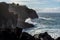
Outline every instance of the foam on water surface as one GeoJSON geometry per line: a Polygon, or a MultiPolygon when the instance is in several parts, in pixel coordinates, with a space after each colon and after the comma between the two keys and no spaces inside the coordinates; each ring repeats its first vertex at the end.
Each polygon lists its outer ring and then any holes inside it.
{"type": "Polygon", "coordinates": [[[33,20],[29,18],[25,21],[25,22],[35,25],[35,27],[22,30],[26,32],[27,32],[32,35],[41,33],[48,32],[49,35],[51,35],[51,37],[55,38],[60,37],[60,16],[57,15],[60,15],[60,14],[56,15],[58,14],[42,14],[44,15],[39,15],[39,18],[37,19],[33,19],[33,20]],[[47,16],[47,17],[46,18],[46,16],[47,16]]]}

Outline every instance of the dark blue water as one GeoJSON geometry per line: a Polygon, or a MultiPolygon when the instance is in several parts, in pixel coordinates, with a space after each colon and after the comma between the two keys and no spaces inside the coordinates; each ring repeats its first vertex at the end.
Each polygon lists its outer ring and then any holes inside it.
{"type": "Polygon", "coordinates": [[[39,18],[38,19],[30,20],[29,19],[28,23],[31,23],[35,25],[35,27],[23,30],[33,35],[36,34],[42,33],[43,32],[47,32],[54,38],[56,38],[60,36],[60,13],[38,13],[39,18]]]}

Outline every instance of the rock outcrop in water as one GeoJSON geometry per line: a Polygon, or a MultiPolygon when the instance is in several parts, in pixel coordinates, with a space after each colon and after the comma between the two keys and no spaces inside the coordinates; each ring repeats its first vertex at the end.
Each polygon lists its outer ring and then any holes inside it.
{"type": "Polygon", "coordinates": [[[54,40],[46,31],[45,33],[41,33],[33,36],[36,38],[42,40],[54,40]]]}
{"type": "Polygon", "coordinates": [[[0,2],[0,27],[5,28],[15,28],[16,26],[20,27],[25,28],[33,27],[35,25],[31,24],[25,23],[25,20],[28,18],[35,19],[33,18],[38,18],[38,16],[35,11],[36,10],[30,9],[28,7],[17,4],[11,3],[13,4],[8,4],[4,2],[0,2]]]}

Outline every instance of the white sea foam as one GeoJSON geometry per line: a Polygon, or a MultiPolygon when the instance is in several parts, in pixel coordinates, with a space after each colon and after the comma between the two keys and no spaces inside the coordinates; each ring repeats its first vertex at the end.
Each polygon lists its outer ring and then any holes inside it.
{"type": "Polygon", "coordinates": [[[53,20],[55,19],[43,17],[39,17],[39,19],[49,20],[53,20]]]}
{"type": "Polygon", "coordinates": [[[32,22],[32,20],[33,19],[29,18],[24,21],[26,22],[34,25],[38,23],[34,22],[32,22]]]}
{"type": "Polygon", "coordinates": [[[57,39],[55,38],[60,37],[60,29],[32,29],[25,31],[32,35],[41,33],[48,32],[49,35],[51,35],[51,37],[57,39]]]}

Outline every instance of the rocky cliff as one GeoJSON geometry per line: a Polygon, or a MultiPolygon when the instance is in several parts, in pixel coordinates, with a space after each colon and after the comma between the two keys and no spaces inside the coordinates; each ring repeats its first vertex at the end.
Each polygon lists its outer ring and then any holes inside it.
{"type": "Polygon", "coordinates": [[[31,19],[38,18],[38,15],[36,14],[36,11],[32,9],[30,9],[24,5],[14,4],[14,3],[10,4],[4,2],[0,2],[0,15],[1,16],[0,19],[2,19],[0,20],[0,26],[3,26],[3,25],[7,27],[9,26],[9,27],[15,27],[16,26],[20,27],[21,26],[22,28],[25,28],[26,26],[29,26],[30,27],[29,25],[32,25],[33,26],[32,24],[25,23],[25,21],[27,18],[31,18],[31,19]],[[25,27],[23,27],[23,24],[25,27]],[[2,21],[2,20],[4,20],[2,21]],[[14,25],[12,26],[12,25],[14,25]],[[27,25],[25,26],[25,25],[27,25]],[[23,22],[23,23],[22,23],[23,22]]]}
{"type": "Polygon", "coordinates": [[[24,21],[26,21],[24,20],[28,18],[35,19],[33,18],[38,18],[38,16],[35,10],[31,9],[30,9],[26,6],[24,5],[20,6],[22,5],[11,3],[13,4],[9,4],[9,10],[10,12],[14,12],[14,14],[18,14],[18,17],[24,21]]]}

